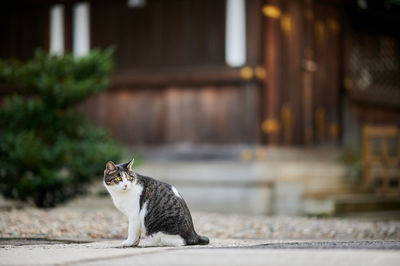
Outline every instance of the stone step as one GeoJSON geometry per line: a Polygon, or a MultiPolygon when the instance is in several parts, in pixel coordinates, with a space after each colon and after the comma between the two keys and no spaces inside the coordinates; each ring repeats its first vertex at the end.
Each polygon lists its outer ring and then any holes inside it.
{"type": "Polygon", "coordinates": [[[352,194],[341,193],[336,193],[321,195],[307,195],[304,199],[304,213],[310,215],[317,215],[340,216],[369,214],[382,212],[391,213],[397,213],[400,209],[400,197],[387,197],[382,195],[372,194],[367,194],[355,193],[354,190],[352,194]]]}
{"type": "Polygon", "coordinates": [[[344,173],[343,168],[334,163],[322,160],[317,163],[310,161],[288,161],[276,160],[275,162],[269,161],[218,160],[205,161],[201,160],[191,161],[171,160],[147,160],[136,169],[140,174],[151,176],[171,184],[176,187],[192,209],[201,211],[234,212],[257,214],[301,215],[303,208],[302,196],[308,191],[318,191],[330,188],[341,189],[344,185],[343,179],[344,173]]]}
{"type": "Polygon", "coordinates": [[[191,209],[200,211],[223,212],[233,212],[259,214],[266,214],[271,213],[271,190],[273,182],[258,175],[253,164],[239,160],[227,161],[173,161],[159,160],[157,161],[148,161],[136,169],[139,173],[159,179],[176,187],[184,198],[191,209]]]}

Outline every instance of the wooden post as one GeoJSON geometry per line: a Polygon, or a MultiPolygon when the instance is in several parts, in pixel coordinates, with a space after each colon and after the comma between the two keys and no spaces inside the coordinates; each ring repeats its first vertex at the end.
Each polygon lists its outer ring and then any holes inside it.
{"type": "Polygon", "coordinates": [[[303,50],[303,98],[304,113],[303,115],[304,131],[304,144],[308,145],[312,145],[314,136],[313,123],[313,88],[314,72],[316,69],[315,59],[314,44],[314,7],[313,0],[306,0],[304,3],[304,37],[303,41],[304,45],[303,50]]]}
{"type": "Polygon", "coordinates": [[[246,1],[246,35],[247,45],[246,43],[247,51],[247,65],[253,67],[255,79],[251,82],[246,82],[245,88],[246,92],[246,99],[248,102],[248,111],[249,117],[246,118],[248,128],[248,137],[249,141],[255,139],[257,143],[262,143],[262,138],[261,125],[263,117],[259,108],[263,108],[262,90],[265,83],[265,69],[262,63],[263,46],[262,45],[262,27],[263,19],[262,12],[263,0],[253,0],[251,1],[246,1]]]}
{"type": "Polygon", "coordinates": [[[329,127],[328,129],[330,142],[334,145],[338,143],[340,129],[339,124],[339,110],[340,102],[339,104],[340,80],[340,66],[341,62],[340,49],[340,43],[341,29],[338,11],[335,9],[330,10],[331,16],[327,22],[328,32],[328,36],[329,49],[330,53],[328,53],[329,67],[329,72],[331,76],[329,91],[330,92],[329,99],[330,99],[328,108],[329,112],[329,127]]]}
{"type": "Polygon", "coordinates": [[[279,90],[281,83],[281,35],[280,20],[281,12],[280,1],[276,0],[268,0],[263,8],[263,14],[265,15],[264,22],[264,42],[265,48],[264,59],[267,76],[267,81],[264,85],[264,102],[266,103],[264,106],[264,115],[265,119],[262,124],[262,129],[265,134],[267,134],[267,144],[279,144],[279,132],[280,128],[279,119],[279,90]]]}
{"type": "Polygon", "coordinates": [[[281,20],[281,34],[282,38],[281,43],[282,50],[281,60],[281,64],[282,77],[279,91],[280,95],[281,141],[285,145],[298,145],[304,143],[303,120],[303,112],[304,108],[302,98],[303,98],[302,79],[302,73],[303,45],[303,5],[302,1],[295,1],[291,0],[284,2],[284,8],[281,20]]]}

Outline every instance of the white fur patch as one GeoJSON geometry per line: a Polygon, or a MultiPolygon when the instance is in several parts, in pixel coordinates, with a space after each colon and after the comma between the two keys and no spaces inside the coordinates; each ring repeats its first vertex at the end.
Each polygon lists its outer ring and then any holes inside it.
{"type": "Polygon", "coordinates": [[[110,194],[113,200],[114,204],[121,212],[127,216],[129,220],[128,231],[128,238],[122,244],[122,246],[138,245],[140,238],[142,223],[140,217],[140,212],[141,212],[139,203],[140,199],[143,189],[143,187],[136,182],[134,183],[127,181],[126,176],[123,172],[122,175],[122,181],[115,185],[109,186],[105,185],[110,194]]]}
{"type": "Polygon", "coordinates": [[[177,197],[182,198],[177,189],[173,186],[172,185],[172,190],[177,197]]]}
{"type": "Polygon", "coordinates": [[[149,247],[152,246],[183,246],[185,245],[185,241],[178,235],[171,235],[165,234],[161,232],[158,232],[146,238],[141,242],[141,246],[149,247]]]}
{"type": "Polygon", "coordinates": [[[116,185],[106,186],[106,187],[110,194],[113,200],[115,206],[123,213],[128,217],[132,215],[139,215],[139,200],[142,193],[143,187],[138,184],[133,184],[130,182],[124,180],[116,185]],[[128,185],[128,190],[123,190],[124,183],[128,185]]]}
{"type": "Polygon", "coordinates": [[[145,237],[146,235],[146,230],[147,232],[144,221],[147,211],[147,206],[148,202],[146,201],[142,206],[142,208],[139,213],[139,217],[141,226],[140,231],[141,229],[140,233],[141,237],[145,237]]]}

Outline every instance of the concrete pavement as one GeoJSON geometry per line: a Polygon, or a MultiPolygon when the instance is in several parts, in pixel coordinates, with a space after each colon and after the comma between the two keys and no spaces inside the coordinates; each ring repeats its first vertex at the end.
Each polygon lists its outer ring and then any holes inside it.
{"type": "Polygon", "coordinates": [[[252,249],[216,249],[212,250],[204,249],[193,249],[191,250],[172,250],[168,252],[154,254],[148,254],[141,256],[136,256],[107,260],[78,263],[77,265],[83,266],[100,265],[195,265],[215,265],[238,266],[246,265],[250,266],[255,265],[265,266],[269,265],[280,266],[295,266],[299,265],[316,266],[335,266],[339,265],[343,266],[370,265],[399,265],[400,261],[400,253],[381,251],[368,252],[364,250],[351,251],[347,250],[274,250],[252,249]]]}
{"type": "Polygon", "coordinates": [[[400,265],[400,243],[396,241],[288,241],[248,240],[212,239],[211,245],[207,246],[175,247],[119,248],[120,241],[100,241],[91,243],[75,244],[53,244],[23,245],[19,246],[13,245],[0,245],[0,265],[119,265],[275,265],[329,265],[375,265],[396,266],[400,265]]]}

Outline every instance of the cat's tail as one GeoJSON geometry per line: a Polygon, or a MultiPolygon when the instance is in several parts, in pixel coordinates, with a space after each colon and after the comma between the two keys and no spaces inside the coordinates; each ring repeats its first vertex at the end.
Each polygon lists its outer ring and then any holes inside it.
{"type": "Polygon", "coordinates": [[[198,235],[198,244],[201,245],[205,245],[209,244],[209,238],[205,236],[202,236],[198,235]]]}
{"type": "Polygon", "coordinates": [[[186,242],[187,245],[205,245],[209,244],[209,238],[205,236],[201,236],[196,234],[197,235],[193,238],[187,241],[186,242]]]}

